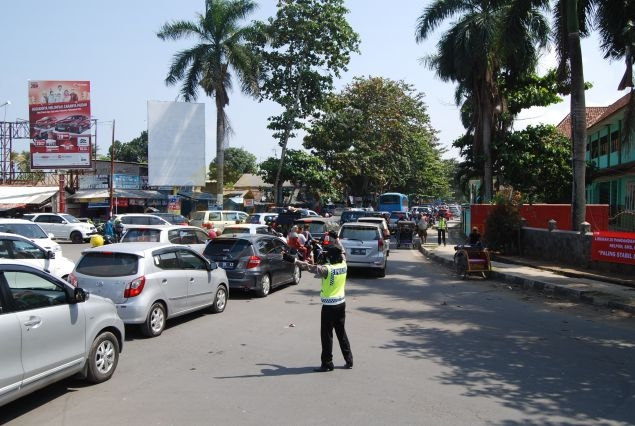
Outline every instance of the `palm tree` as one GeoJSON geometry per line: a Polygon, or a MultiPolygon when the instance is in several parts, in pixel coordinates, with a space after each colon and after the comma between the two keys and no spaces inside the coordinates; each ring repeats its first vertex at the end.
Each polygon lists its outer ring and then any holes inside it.
{"type": "Polygon", "coordinates": [[[166,80],[166,85],[173,85],[182,80],[180,94],[186,102],[196,100],[199,87],[203,89],[206,96],[215,97],[216,116],[217,203],[223,203],[223,189],[224,149],[227,145],[228,122],[224,109],[229,103],[228,93],[232,87],[232,75],[230,70],[234,71],[240,83],[243,93],[254,96],[258,93],[257,75],[258,59],[249,45],[248,41],[253,30],[252,26],[240,26],[239,22],[244,19],[257,8],[257,4],[250,0],[206,0],[206,10],[204,15],[198,14],[195,22],[179,20],[164,24],[156,36],[163,40],[176,40],[192,37],[198,39],[198,43],[191,48],[175,53],[166,80]]]}
{"type": "Polygon", "coordinates": [[[457,19],[439,41],[436,54],[428,56],[423,62],[444,81],[458,82],[457,104],[461,97],[470,99],[474,106],[470,129],[474,130],[474,149],[483,155],[483,196],[485,203],[492,199],[492,165],[491,142],[494,125],[504,106],[505,102],[498,85],[498,78],[505,73],[508,77],[535,70],[539,49],[546,47],[549,25],[539,10],[548,8],[548,0],[435,0],[418,19],[416,31],[416,42],[424,41],[443,21],[453,17],[457,19]]]}

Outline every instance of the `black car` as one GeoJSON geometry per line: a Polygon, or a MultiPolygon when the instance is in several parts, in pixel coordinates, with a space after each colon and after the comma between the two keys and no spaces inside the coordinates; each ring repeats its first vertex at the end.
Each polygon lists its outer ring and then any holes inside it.
{"type": "Polygon", "coordinates": [[[290,247],[280,238],[272,235],[258,234],[230,234],[220,236],[208,243],[203,252],[206,258],[217,263],[221,268],[225,269],[231,290],[255,291],[261,297],[266,297],[272,288],[286,284],[299,284],[301,274],[298,266],[283,259],[283,253],[288,252],[290,247]]]}

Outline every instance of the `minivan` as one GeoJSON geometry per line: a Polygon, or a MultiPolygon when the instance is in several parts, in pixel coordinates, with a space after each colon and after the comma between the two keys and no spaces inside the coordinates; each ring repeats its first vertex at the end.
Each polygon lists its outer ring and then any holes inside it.
{"type": "Polygon", "coordinates": [[[224,210],[205,210],[193,212],[191,216],[190,225],[208,229],[213,225],[217,233],[222,233],[225,226],[229,224],[244,223],[248,219],[248,214],[242,211],[224,210]]]}

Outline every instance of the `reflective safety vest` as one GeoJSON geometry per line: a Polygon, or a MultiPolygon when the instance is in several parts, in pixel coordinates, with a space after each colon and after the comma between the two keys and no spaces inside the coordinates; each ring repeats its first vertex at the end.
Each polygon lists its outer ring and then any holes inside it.
{"type": "Polygon", "coordinates": [[[447,228],[447,223],[445,218],[440,218],[438,222],[437,227],[439,229],[443,229],[443,230],[447,228]]]}
{"type": "Polygon", "coordinates": [[[341,262],[333,265],[328,264],[324,265],[328,271],[327,277],[322,278],[322,283],[320,295],[322,304],[327,305],[337,305],[345,302],[345,287],[347,271],[347,266],[345,262],[341,262]]]}

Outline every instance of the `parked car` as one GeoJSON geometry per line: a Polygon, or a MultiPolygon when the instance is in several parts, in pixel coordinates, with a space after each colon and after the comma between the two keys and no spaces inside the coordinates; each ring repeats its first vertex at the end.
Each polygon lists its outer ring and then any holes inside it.
{"type": "Polygon", "coordinates": [[[345,251],[347,265],[352,268],[356,267],[375,270],[379,277],[384,277],[386,272],[389,243],[385,242],[379,226],[371,223],[355,222],[343,224],[339,232],[339,240],[345,251]]]}
{"type": "Polygon", "coordinates": [[[269,227],[268,225],[252,224],[236,224],[232,225],[226,225],[221,235],[229,235],[252,234],[270,234],[269,227]]]}
{"type": "Polygon", "coordinates": [[[226,270],[229,281],[230,288],[245,291],[256,291],[260,297],[266,297],[274,287],[290,283],[295,285],[299,284],[301,275],[299,267],[292,263],[283,260],[283,253],[289,250],[287,244],[276,236],[259,234],[243,234],[238,236],[228,235],[222,235],[210,242],[203,252],[204,256],[226,270]]]}
{"type": "Polygon", "coordinates": [[[362,223],[370,223],[378,225],[382,233],[382,235],[388,247],[387,254],[389,254],[390,241],[391,235],[388,225],[385,219],[381,217],[362,217],[357,220],[357,222],[362,223]]]}
{"type": "Polygon", "coordinates": [[[31,266],[41,268],[47,272],[59,278],[66,280],[69,275],[72,271],[75,265],[72,261],[62,256],[61,252],[56,253],[50,250],[45,249],[28,239],[20,235],[0,232],[0,259],[18,259],[31,266]]]}
{"type": "Polygon", "coordinates": [[[250,224],[266,224],[271,223],[275,221],[279,213],[255,213],[250,215],[244,222],[250,224]]]}
{"type": "Polygon", "coordinates": [[[228,298],[228,282],[226,273],[214,263],[209,262],[189,247],[171,244],[139,242],[140,243],[118,243],[85,250],[70,277],[71,283],[83,288],[91,293],[111,299],[115,304],[117,311],[125,324],[139,325],[143,334],[149,337],[160,336],[166,325],[166,320],[202,309],[208,309],[212,312],[219,313],[224,311],[228,298]]]}
{"type": "Polygon", "coordinates": [[[322,240],[325,234],[331,231],[335,232],[339,231],[340,226],[336,220],[330,218],[318,217],[308,217],[306,218],[298,219],[294,221],[294,225],[296,225],[299,227],[304,228],[305,225],[309,225],[309,231],[312,237],[319,240],[322,240]]]}
{"type": "Polygon", "coordinates": [[[189,225],[189,220],[185,217],[179,214],[171,213],[152,213],[153,215],[161,218],[169,222],[170,224],[175,225],[185,225],[183,226],[189,225]]]}
{"type": "Polygon", "coordinates": [[[122,237],[120,242],[124,243],[137,242],[154,242],[180,244],[187,246],[202,254],[203,250],[210,239],[207,232],[200,228],[192,226],[168,225],[128,225],[125,232],[122,237]]]}
{"type": "Polygon", "coordinates": [[[165,219],[158,216],[154,214],[136,213],[125,213],[123,214],[118,214],[114,216],[114,220],[119,222],[125,226],[128,225],[170,225],[171,223],[165,219]]]}
{"type": "Polygon", "coordinates": [[[53,241],[54,235],[52,234],[48,234],[37,224],[29,220],[23,219],[0,218],[0,232],[4,232],[13,234],[17,234],[27,238],[41,247],[46,250],[50,250],[57,254],[62,254],[62,248],[57,242],[53,241]]]}
{"type": "Polygon", "coordinates": [[[213,223],[216,232],[221,233],[226,225],[239,223],[243,223],[248,219],[248,214],[242,211],[226,210],[205,210],[203,211],[199,211],[193,212],[191,216],[190,225],[197,226],[203,228],[210,228],[213,223]]]}
{"type": "Polygon", "coordinates": [[[396,211],[392,212],[391,212],[389,221],[388,225],[391,232],[391,233],[395,233],[397,229],[397,222],[400,218],[404,218],[402,219],[407,221],[412,220],[409,212],[405,212],[396,211]]]}
{"type": "Polygon", "coordinates": [[[361,209],[356,209],[354,210],[347,210],[342,212],[340,216],[340,225],[350,222],[356,222],[360,217],[364,217],[369,216],[369,213],[372,213],[361,209]]]}
{"type": "Polygon", "coordinates": [[[0,328],[2,332],[0,380],[0,407],[8,403],[58,381],[78,374],[94,384],[109,380],[116,370],[125,338],[124,325],[111,301],[98,296],[88,295],[82,288],[76,288],[38,268],[29,266],[20,261],[0,259],[0,320],[0,328]]]}
{"type": "Polygon", "coordinates": [[[90,128],[90,121],[89,117],[82,115],[72,115],[64,118],[58,121],[55,125],[55,131],[59,132],[63,132],[74,133],[79,134],[90,128]]]}
{"type": "Polygon", "coordinates": [[[91,235],[97,234],[97,230],[93,224],[82,222],[70,214],[58,213],[36,213],[32,214],[25,214],[23,217],[37,223],[45,232],[53,234],[56,239],[70,240],[74,243],[78,244],[89,240],[91,235]]]}

